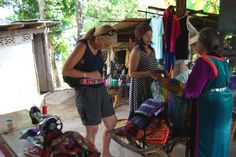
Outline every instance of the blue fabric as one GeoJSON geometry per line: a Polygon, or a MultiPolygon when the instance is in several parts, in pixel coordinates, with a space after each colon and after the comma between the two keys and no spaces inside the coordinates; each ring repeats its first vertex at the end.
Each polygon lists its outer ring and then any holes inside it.
{"type": "Polygon", "coordinates": [[[153,99],[151,98],[143,102],[140,106],[135,112],[136,113],[142,114],[142,115],[150,117],[154,115],[154,114],[157,115],[161,112],[163,105],[158,99],[153,99]]]}
{"type": "Polygon", "coordinates": [[[168,51],[164,51],[164,59],[163,57],[164,63],[164,69],[169,72],[170,72],[172,66],[172,69],[174,69],[175,63],[175,53],[172,53],[168,51]]]}
{"type": "Polygon", "coordinates": [[[163,57],[163,37],[162,37],[164,33],[163,21],[162,16],[155,16],[154,18],[153,16],[150,22],[150,26],[152,27],[152,45],[150,45],[154,48],[155,52],[155,55],[156,59],[162,59],[163,57]]]}

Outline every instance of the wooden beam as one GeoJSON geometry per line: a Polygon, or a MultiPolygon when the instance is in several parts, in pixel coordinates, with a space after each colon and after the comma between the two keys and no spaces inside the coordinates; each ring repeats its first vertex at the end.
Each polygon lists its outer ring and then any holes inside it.
{"type": "Polygon", "coordinates": [[[186,0],[176,0],[176,13],[178,17],[181,17],[185,15],[186,11],[186,0]]]}
{"type": "Polygon", "coordinates": [[[134,19],[130,18],[132,19],[117,20],[102,20],[98,22],[132,22],[130,23],[134,22],[135,23],[139,22],[143,22],[147,19],[142,18],[138,18],[134,19]]]}
{"type": "MultiPolygon", "coordinates": [[[[204,12],[203,10],[199,10],[185,9],[191,13],[189,14],[199,14],[197,13],[201,14],[213,16],[218,16],[218,14],[204,12]]],[[[164,8],[160,8],[152,6],[148,6],[148,9],[151,9],[160,11],[164,11],[166,9],[164,8]]],[[[173,7],[175,7],[174,5],[173,7]]]]}
{"type": "Polygon", "coordinates": [[[162,15],[162,14],[155,13],[141,10],[137,10],[138,12],[142,12],[146,14],[146,18],[147,18],[147,14],[162,15]]]}
{"type": "Polygon", "coordinates": [[[102,20],[98,22],[116,22],[114,23],[118,22],[122,22],[123,21],[110,20],[102,20]]]}
{"type": "Polygon", "coordinates": [[[151,9],[160,11],[164,11],[166,9],[164,8],[160,8],[152,6],[148,6],[148,9],[151,9]]]}
{"type": "Polygon", "coordinates": [[[191,19],[197,20],[195,19],[200,20],[205,23],[206,22],[208,22],[214,24],[218,24],[218,21],[210,19],[206,17],[192,16],[190,16],[190,20],[191,19]]]}
{"type": "Polygon", "coordinates": [[[16,30],[24,27],[24,24],[8,24],[4,25],[0,25],[0,29],[1,31],[4,30],[2,31],[6,30],[8,31],[12,30],[16,30]]]}

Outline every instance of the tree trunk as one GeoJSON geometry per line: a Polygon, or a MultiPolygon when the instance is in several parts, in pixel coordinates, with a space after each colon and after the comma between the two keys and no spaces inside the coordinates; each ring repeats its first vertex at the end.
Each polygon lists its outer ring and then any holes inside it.
{"type": "MultiPolygon", "coordinates": [[[[60,87],[61,85],[60,80],[58,75],[58,71],[55,59],[55,51],[52,46],[51,42],[51,38],[49,34],[48,42],[49,46],[48,44],[49,51],[51,51],[51,62],[53,77],[56,83],[56,87],[60,87]]],[[[45,6],[45,0],[37,0],[39,7],[39,11],[40,19],[45,19],[46,15],[45,6]]]]}
{"type": "Polygon", "coordinates": [[[49,43],[49,48],[51,51],[51,64],[53,72],[53,76],[55,77],[53,77],[55,81],[56,85],[56,87],[60,87],[61,85],[61,84],[58,74],[58,70],[55,59],[55,55],[56,55],[55,51],[52,47],[51,41],[50,38],[52,37],[49,37],[49,41],[48,45],[49,43]]]}
{"type": "Polygon", "coordinates": [[[82,0],[78,0],[77,10],[76,14],[77,28],[77,39],[78,41],[81,37],[80,33],[82,32],[83,26],[82,11],[82,0]]]}
{"type": "Polygon", "coordinates": [[[46,15],[45,8],[45,0],[37,0],[39,7],[39,13],[40,19],[45,19],[46,15]]]}

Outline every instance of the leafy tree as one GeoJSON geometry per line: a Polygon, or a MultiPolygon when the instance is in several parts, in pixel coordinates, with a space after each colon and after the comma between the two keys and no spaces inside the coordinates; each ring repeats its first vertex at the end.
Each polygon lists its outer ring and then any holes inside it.
{"type": "MultiPolygon", "coordinates": [[[[137,17],[137,0],[83,0],[84,8],[83,12],[83,16],[84,24],[83,31],[86,31],[91,28],[101,24],[105,24],[104,23],[100,21],[117,21],[125,19],[123,18],[128,18],[137,17]]],[[[111,22],[110,24],[115,24],[111,22]]],[[[108,23],[110,22],[105,22],[108,23]]]]}
{"type": "Polygon", "coordinates": [[[33,19],[39,17],[39,10],[37,1],[33,0],[24,0],[24,2],[17,0],[2,0],[1,2],[0,0],[0,5],[1,7],[5,7],[9,8],[13,10],[15,14],[13,16],[6,18],[13,21],[16,20],[33,19]],[[30,12],[29,10],[30,8],[30,12]]]}
{"type": "MultiPolygon", "coordinates": [[[[52,20],[61,20],[60,25],[50,29],[49,37],[49,41],[51,52],[51,63],[54,76],[54,80],[56,80],[56,86],[60,86],[60,82],[58,78],[57,72],[57,68],[55,62],[55,54],[58,53],[62,55],[62,59],[65,60],[71,50],[71,46],[65,39],[65,35],[68,35],[68,30],[75,29],[77,24],[76,21],[80,20],[80,25],[84,22],[83,26],[83,30],[77,30],[79,32],[86,31],[91,28],[104,23],[101,22],[101,20],[122,20],[125,18],[137,17],[137,7],[136,0],[36,0],[0,0],[0,6],[10,8],[14,11],[14,15],[8,18],[10,21],[33,19],[38,19],[41,17],[52,20]],[[80,5],[77,10],[77,4],[81,4],[80,5]],[[82,18],[78,17],[79,14],[82,18]],[[79,8],[84,10],[78,10],[79,8]],[[75,18],[77,14],[77,19],[75,18]],[[40,9],[38,8],[43,7],[40,9]]],[[[75,41],[77,37],[77,33],[73,33],[75,41]]],[[[81,29],[81,26],[78,26],[77,28],[81,29]]],[[[74,39],[72,37],[67,37],[70,38],[74,39]]]]}
{"type": "Polygon", "coordinates": [[[187,0],[187,8],[197,10],[202,10],[206,12],[219,14],[219,6],[220,0],[187,0]]]}
{"type": "MultiPolygon", "coordinates": [[[[69,46],[63,37],[64,33],[64,31],[70,27],[75,27],[76,25],[75,18],[77,2],[79,0],[46,0],[45,3],[45,15],[44,15],[46,19],[55,20],[61,19],[61,24],[53,28],[51,28],[49,35],[49,43],[51,44],[49,47],[51,51],[51,63],[54,76],[54,80],[56,80],[56,87],[60,86],[60,82],[58,76],[57,68],[55,62],[55,54],[57,53],[62,54],[63,57],[68,56],[69,52],[69,46]]],[[[40,15],[39,14],[39,6],[37,1],[33,0],[26,0],[22,1],[16,0],[2,0],[4,1],[0,1],[0,6],[5,7],[7,7],[13,10],[14,10],[14,15],[8,18],[9,20],[13,21],[20,20],[35,19],[39,19],[40,15]]]]}

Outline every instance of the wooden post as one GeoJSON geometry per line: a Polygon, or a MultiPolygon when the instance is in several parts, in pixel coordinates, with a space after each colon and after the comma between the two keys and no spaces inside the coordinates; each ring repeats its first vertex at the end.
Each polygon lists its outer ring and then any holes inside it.
{"type": "Polygon", "coordinates": [[[176,13],[178,17],[180,17],[184,15],[186,11],[186,0],[176,0],[176,13]]]}

